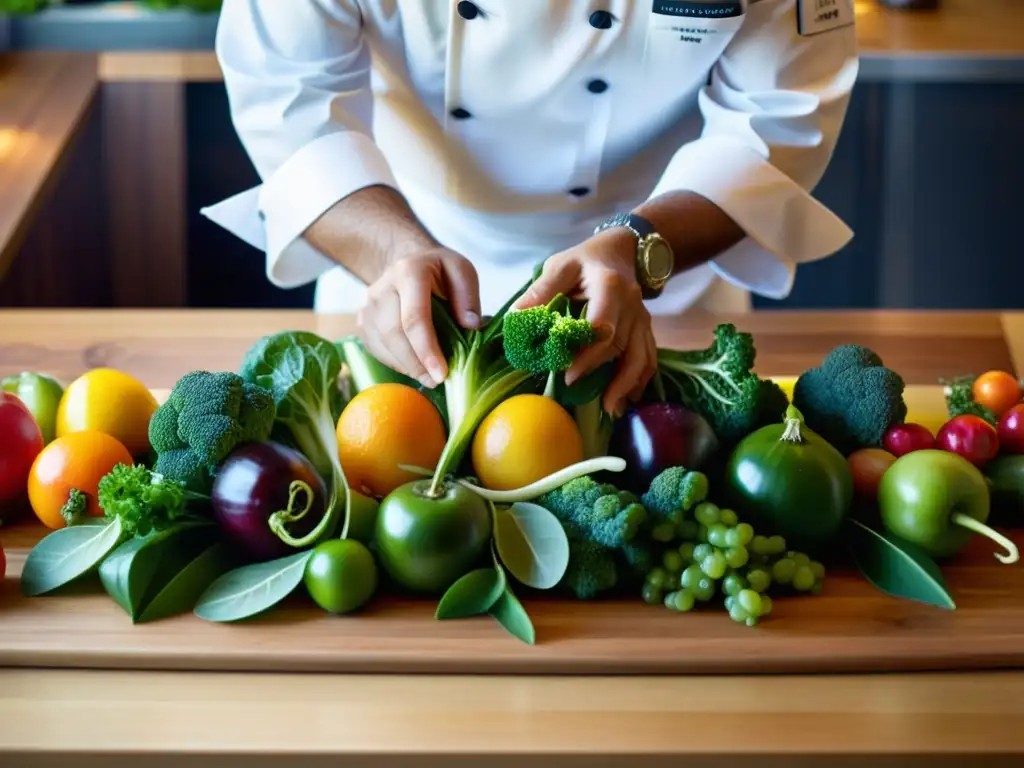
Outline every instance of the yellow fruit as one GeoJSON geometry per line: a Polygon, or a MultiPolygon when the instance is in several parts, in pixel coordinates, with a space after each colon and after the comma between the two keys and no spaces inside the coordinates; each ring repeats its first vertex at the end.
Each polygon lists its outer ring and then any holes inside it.
{"type": "Polygon", "coordinates": [[[85,373],[68,386],[59,405],[56,420],[56,437],[87,430],[101,432],[116,438],[135,458],[144,454],[150,449],[148,434],[149,422],[158,405],[154,396],[144,384],[124,372],[108,368],[98,368],[85,373]]]}
{"type": "Polygon", "coordinates": [[[475,434],[472,446],[472,461],[475,474],[484,487],[494,490],[509,490],[523,487],[584,459],[583,439],[577,425],[568,412],[553,399],[539,395],[526,394],[512,397],[497,406],[483,421],[475,434]]]}
{"type": "Polygon", "coordinates": [[[337,424],[340,462],[351,487],[377,497],[384,497],[399,486],[423,476],[399,469],[399,464],[433,469],[441,455],[446,439],[444,422],[438,410],[427,397],[415,389],[401,384],[384,383],[369,387],[354,397],[345,408],[337,424]]]}

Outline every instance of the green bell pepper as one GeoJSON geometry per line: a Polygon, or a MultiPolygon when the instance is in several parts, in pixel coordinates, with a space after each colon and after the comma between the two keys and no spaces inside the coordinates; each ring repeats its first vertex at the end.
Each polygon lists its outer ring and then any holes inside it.
{"type": "Polygon", "coordinates": [[[0,390],[13,394],[23,402],[32,414],[40,428],[45,445],[53,441],[55,435],[57,411],[65,389],[57,380],[44,374],[33,372],[22,372],[21,374],[3,379],[0,383],[0,390]]]}

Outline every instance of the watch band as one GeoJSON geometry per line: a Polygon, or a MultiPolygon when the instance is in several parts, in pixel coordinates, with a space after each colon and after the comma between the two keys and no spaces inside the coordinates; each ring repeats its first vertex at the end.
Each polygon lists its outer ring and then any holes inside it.
{"type": "Polygon", "coordinates": [[[664,286],[664,281],[652,281],[651,276],[647,270],[645,264],[646,255],[645,248],[652,240],[661,240],[653,224],[648,220],[634,213],[624,212],[613,215],[595,228],[594,235],[608,229],[620,227],[627,229],[636,237],[636,261],[637,279],[640,286],[643,298],[650,299],[657,298],[661,293],[664,286]]]}
{"type": "Polygon", "coordinates": [[[631,231],[636,236],[639,241],[648,236],[655,233],[655,229],[652,223],[646,219],[634,213],[628,212],[622,212],[614,215],[598,225],[595,229],[594,234],[615,227],[623,227],[631,231]]]}

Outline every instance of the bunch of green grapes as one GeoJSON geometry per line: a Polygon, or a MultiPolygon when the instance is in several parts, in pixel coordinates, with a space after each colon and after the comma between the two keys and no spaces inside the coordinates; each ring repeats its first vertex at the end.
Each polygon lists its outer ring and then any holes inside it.
{"type": "Polygon", "coordinates": [[[678,524],[664,523],[652,530],[652,538],[665,545],[660,564],[648,572],[642,592],[643,599],[650,604],[662,603],[671,610],[687,613],[699,603],[709,603],[720,593],[725,595],[725,607],[733,621],[753,626],[772,611],[772,600],[767,593],[773,585],[813,594],[820,592],[825,573],[823,565],[810,559],[806,554],[788,551],[784,537],[756,535],[752,525],[740,522],[735,512],[704,501],[694,509],[694,520],[685,520],[678,524]]]}

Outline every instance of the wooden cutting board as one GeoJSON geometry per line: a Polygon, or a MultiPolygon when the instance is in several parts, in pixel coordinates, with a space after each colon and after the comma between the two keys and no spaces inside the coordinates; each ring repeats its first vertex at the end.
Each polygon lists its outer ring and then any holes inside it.
{"type": "MultiPolygon", "coordinates": [[[[329,617],[302,595],[258,618],[234,625],[211,624],[189,615],[136,626],[96,584],[76,595],[24,598],[17,581],[27,552],[44,531],[36,525],[19,525],[0,532],[10,563],[0,594],[0,665],[150,669],[361,672],[611,674],[650,673],[773,673],[963,669],[1024,667],[1024,564],[1005,566],[995,562],[989,542],[979,540],[943,570],[959,608],[948,611],[885,596],[853,572],[829,572],[823,595],[777,599],[772,617],[754,629],[732,623],[719,606],[683,615],[631,600],[580,603],[521,593],[536,628],[537,643],[533,648],[513,639],[488,617],[442,622],[433,620],[434,602],[383,598],[358,616],[329,617]]],[[[912,418],[936,428],[943,420],[941,391],[934,387],[916,387],[907,391],[912,418]]],[[[1017,532],[1013,538],[1024,548],[1024,533],[1017,532]]]]}

